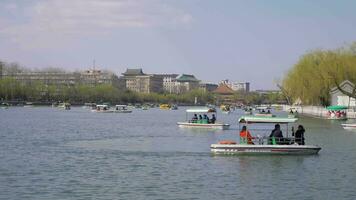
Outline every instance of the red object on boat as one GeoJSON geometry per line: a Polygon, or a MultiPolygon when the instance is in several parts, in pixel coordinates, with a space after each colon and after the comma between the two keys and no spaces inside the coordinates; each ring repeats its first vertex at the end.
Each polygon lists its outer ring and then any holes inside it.
{"type": "Polygon", "coordinates": [[[231,140],[223,140],[218,142],[220,143],[218,144],[236,144],[236,142],[231,140]]]}

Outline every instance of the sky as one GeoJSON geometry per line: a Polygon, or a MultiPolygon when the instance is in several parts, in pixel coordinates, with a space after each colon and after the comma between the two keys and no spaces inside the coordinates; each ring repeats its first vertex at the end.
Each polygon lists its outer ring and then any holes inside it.
{"type": "Polygon", "coordinates": [[[97,68],[110,70],[118,74],[122,73],[128,68],[143,68],[145,73],[164,73],[193,74],[202,81],[217,83],[225,78],[231,81],[250,82],[252,89],[276,89],[276,84],[293,66],[303,54],[315,49],[334,49],[356,41],[356,1],[349,0],[271,0],[267,1],[263,0],[0,0],[0,60],[7,62],[15,62],[30,68],[60,67],[69,70],[80,70],[92,68],[94,59],[97,68]]]}

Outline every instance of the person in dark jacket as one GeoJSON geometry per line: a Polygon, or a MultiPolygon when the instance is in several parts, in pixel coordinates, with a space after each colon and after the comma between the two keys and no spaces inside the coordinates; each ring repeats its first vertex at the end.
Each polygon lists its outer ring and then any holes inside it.
{"type": "Polygon", "coordinates": [[[272,131],[269,137],[271,138],[274,137],[276,139],[277,143],[281,143],[282,139],[283,139],[283,135],[281,129],[280,130],[280,125],[278,124],[276,124],[274,129],[272,131]]]}
{"type": "Polygon", "coordinates": [[[304,136],[305,130],[303,126],[301,125],[299,125],[297,130],[294,134],[293,132],[293,136],[295,136],[295,142],[299,144],[299,145],[303,145],[305,144],[305,140],[304,136]]]}

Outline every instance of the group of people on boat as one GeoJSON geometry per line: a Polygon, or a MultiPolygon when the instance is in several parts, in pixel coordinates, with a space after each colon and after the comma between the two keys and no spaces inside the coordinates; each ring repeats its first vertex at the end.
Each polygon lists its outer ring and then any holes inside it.
{"type": "Polygon", "coordinates": [[[346,113],[347,112],[338,110],[336,111],[328,111],[327,115],[329,116],[327,117],[334,118],[339,118],[346,117],[346,113]]]}
{"type": "Polygon", "coordinates": [[[194,114],[191,120],[191,123],[202,123],[211,124],[215,124],[216,120],[216,118],[215,114],[212,114],[212,116],[210,120],[209,117],[207,114],[203,114],[203,117],[200,113],[199,116],[196,114],[194,114]]]}
{"type": "MultiPolygon", "coordinates": [[[[270,135],[269,136],[269,143],[272,144],[290,144],[291,140],[291,138],[284,138],[283,135],[282,131],[279,124],[275,124],[275,128],[272,130],[270,135]]],[[[296,132],[294,132],[294,128],[292,128],[292,136],[294,136],[294,142],[300,145],[304,145],[305,144],[305,140],[304,136],[305,130],[303,126],[299,125],[296,132]]],[[[241,131],[240,132],[240,140],[247,144],[254,144],[253,139],[257,139],[254,137],[252,137],[246,126],[243,126],[241,131]]]]}

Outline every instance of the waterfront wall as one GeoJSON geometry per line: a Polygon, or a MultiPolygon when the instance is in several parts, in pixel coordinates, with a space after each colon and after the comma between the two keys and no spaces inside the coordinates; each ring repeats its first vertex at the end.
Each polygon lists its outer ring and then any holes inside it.
{"type": "MultiPolygon", "coordinates": [[[[325,107],[317,106],[295,106],[283,105],[283,110],[287,112],[291,111],[290,110],[290,108],[296,109],[297,110],[299,114],[307,116],[317,117],[322,118],[326,118],[328,112],[325,107]]],[[[347,112],[347,118],[352,119],[356,119],[356,110],[354,109],[348,109],[347,112]]]]}

